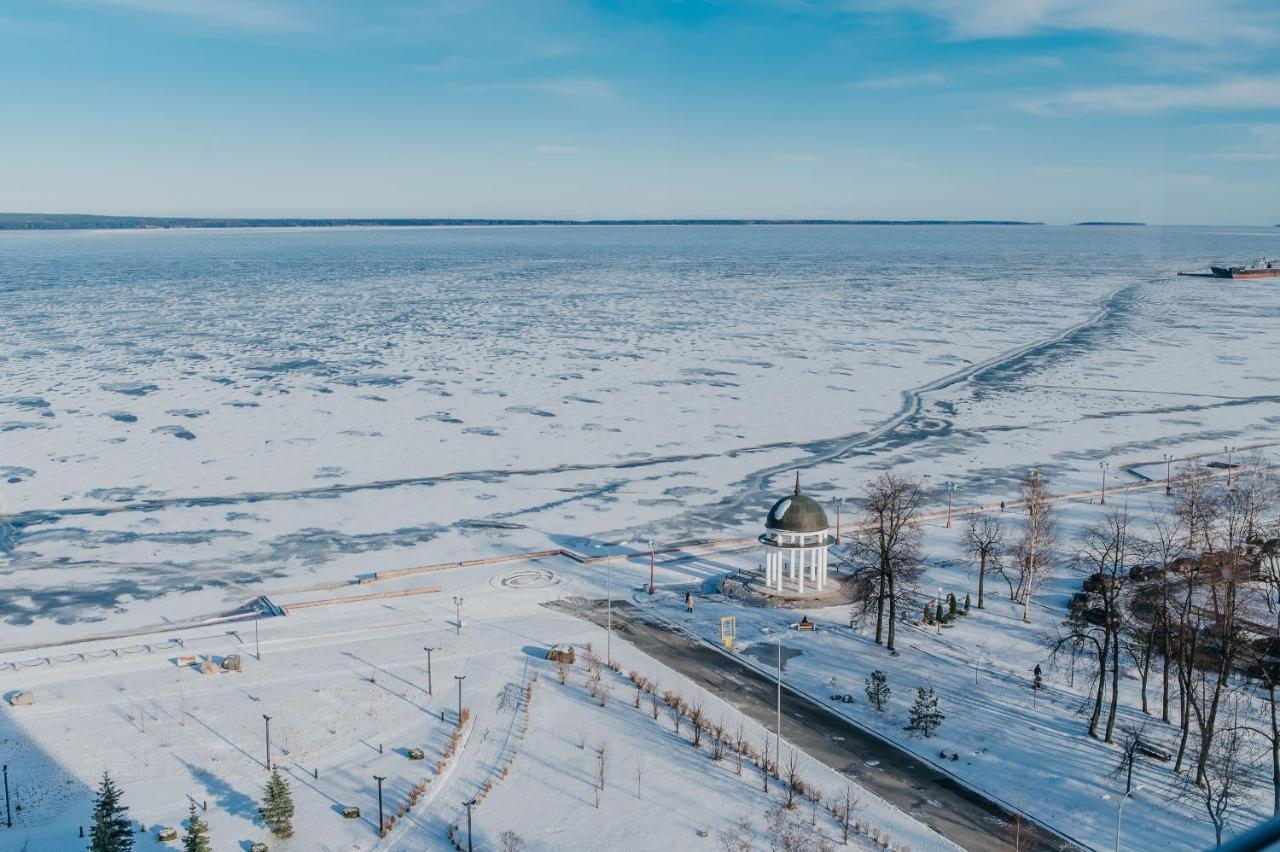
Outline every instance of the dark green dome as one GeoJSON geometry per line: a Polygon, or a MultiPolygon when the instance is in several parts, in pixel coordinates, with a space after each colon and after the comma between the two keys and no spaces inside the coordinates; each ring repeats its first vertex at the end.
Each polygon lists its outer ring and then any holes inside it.
{"type": "Polygon", "coordinates": [[[804,534],[820,533],[828,529],[829,525],[825,512],[819,503],[813,499],[799,492],[799,478],[797,473],[795,492],[777,501],[770,510],[765,524],[768,529],[791,533],[804,534]]]}

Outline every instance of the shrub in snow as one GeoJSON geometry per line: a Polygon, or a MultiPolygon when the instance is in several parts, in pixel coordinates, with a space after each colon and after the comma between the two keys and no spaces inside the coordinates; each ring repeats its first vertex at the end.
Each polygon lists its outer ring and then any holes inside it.
{"type": "Polygon", "coordinates": [[[126,815],[127,808],[121,804],[121,794],[108,774],[104,772],[94,803],[93,812],[93,823],[90,829],[91,842],[88,848],[90,852],[132,852],[134,845],[132,826],[126,815]]]}
{"type": "Polygon", "coordinates": [[[212,852],[209,837],[209,828],[208,823],[204,821],[198,816],[195,804],[191,803],[189,807],[189,815],[183,841],[183,852],[212,852]]]}
{"type": "Polygon", "coordinates": [[[938,700],[932,688],[917,688],[915,701],[909,713],[909,723],[904,730],[916,732],[927,738],[933,736],[946,716],[938,708],[938,700]]]}
{"type": "Polygon", "coordinates": [[[877,711],[883,711],[891,693],[885,674],[881,671],[877,670],[872,672],[865,682],[865,691],[869,701],[877,711]]]}
{"type": "Polygon", "coordinates": [[[278,769],[274,769],[264,791],[263,803],[260,810],[263,821],[271,832],[278,837],[287,838],[293,835],[292,819],[294,814],[294,806],[288,783],[280,774],[278,769]]]}

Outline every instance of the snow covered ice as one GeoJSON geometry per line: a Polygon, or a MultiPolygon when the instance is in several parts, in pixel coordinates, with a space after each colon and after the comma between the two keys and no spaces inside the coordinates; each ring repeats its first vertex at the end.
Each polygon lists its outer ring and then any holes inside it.
{"type": "MultiPolygon", "coordinates": [[[[288,737],[299,811],[334,833],[331,848],[374,848],[371,824],[334,818],[330,805],[357,802],[368,816],[370,776],[395,772],[392,797],[407,795],[406,758],[377,748],[422,745],[433,763],[450,729],[421,719],[452,707],[453,673],[466,672],[477,717],[447,791],[409,814],[384,848],[430,848],[459,817],[457,802],[514,748],[513,773],[477,813],[488,849],[501,829],[520,826],[532,848],[617,848],[650,810],[673,814],[655,845],[698,849],[745,812],[762,818],[760,794],[730,776],[637,798],[626,788],[635,753],[651,755],[650,778],[697,778],[690,753],[647,745],[671,726],[643,730],[621,684],[600,716],[581,686],[566,687],[524,646],[603,640],[599,628],[537,604],[560,596],[605,594],[599,566],[549,563],[558,585],[522,591],[496,581],[510,565],[438,573],[441,594],[263,619],[264,661],[205,618],[241,611],[261,594],[280,602],[378,571],[565,546],[590,556],[687,539],[751,537],[799,468],[806,491],[829,505],[888,468],[956,486],[957,506],[1010,498],[1028,466],[1046,471],[1058,492],[1096,488],[1102,458],[1120,483],[1163,476],[1162,459],[1276,440],[1279,293],[1274,284],[1172,278],[1208,256],[1247,256],[1264,232],[1242,228],[818,227],[783,226],[0,233],[0,647],[4,661],[120,646],[140,628],[161,628],[210,653],[240,652],[247,671],[204,679],[156,654],[0,673],[6,689],[34,689],[36,706],[0,710],[6,761],[24,772],[23,830],[39,838],[71,838],[102,765],[117,765],[135,820],[176,825],[190,795],[209,801],[214,837],[256,838],[251,801],[265,780],[257,751],[262,712],[288,737]],[[596,819],[582,751],[568,732],[595,723],[615,746],[617,780],[596,819]],[[509,745],[517,714],[493,696],[537,673],[528,738],[509,745]],[[434,697],[423,697],[422,644],[443,643],[434,697]],[[469,630],[451,639],[452,594],[464,596],[469,630]],[[715,802],[716,823],[681,805],[701,795],[715,802]],[[35,766],[61,780],[36,789],[35,766]]],[[[920,743],[883,729],[927,761],[941,748],[989,755],[955,768],[957,775],[1093,846],[1109,845],[1113,805],[1100,800],[1102,745],[1080,746],[1074,700],[1088,693],[1048,677],[1057,697],[1034,709],[982,698],[999,690],[986,680],[960,700],[975,654],[1012,679],[1043,653],[1033,637],[994,616],[989,632],[965,624],[941,638],[911,635],[916,651],[876,662],[905,697],[913,676],[935,682],[948,718],[939,741],[920,743]],[[1051,795],[1017,796],[1043,741],[1062,775],[1051,795]],[[1009,733],[1031,723],[1050,733],[1024,742],[1009,733]]],[[[833,671],[856,694],[875,649],[850,632],[822,631],[788,667],[815,694],[833,671]]],[[[1212,833],[1180,834],[1184,806],[1147,800],[1127,805],[1133,833],[1169,849],[1205,845],[1212,833]]],[[[756,564],[749,551],[664,566],[659,607],[682,615],[684,586],[756,564]]],[[[903,846],[943,849],[943,838],[864,791],[867,813],[903,846]]],[[[954,537],[929,529],[930,584],[960,589],[968,580],[954,537]]],[[[647,580],[647,557],[619,563],[613,591],[625,597],[647,580]]],[[[616,638],[623,665],[680,679],[616,638]]],[[[722,602],[697,608],[692,629],[713,638],[722,602]]],[[[1063,610],[1071,582],[1065,567],[1042,604],[1063,610]]],[[[835,771],[814,766],[828,796],[840,782],[835,771]]],[[[16,834],[0,833],[0,849],[21,848],[16,834]]],[[[1091,517],[1087,502],[1071,513],[1075,525],[1091,517]]]]}

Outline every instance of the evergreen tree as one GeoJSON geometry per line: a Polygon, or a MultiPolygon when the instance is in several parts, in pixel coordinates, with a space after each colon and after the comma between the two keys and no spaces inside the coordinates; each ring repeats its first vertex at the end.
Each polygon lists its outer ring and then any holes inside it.
{"type": "Polygon", "coordinates": [[[970,611],[970,596],[967,592],[964,602],[963,614],[968,615],[970,611]]]}
{"type": "Polygon", "coordinates": [[[931,603],[927,603],[924,605],[923,616],[924,623],[931,626],[933,623],[933,609],[931,603]]]}
{"type": "Polygon", "coordinates": [[[948,594],[948,609],[949,615],[952,620],[957,616],[957,601],[954,594],[948,594]]]}
{"type": "Polygon", "coordinates": [[[273,769],[271,777],[265,788],[263,804],[260,811],[264,823],[276,837],[287,838],[293,835],[292,819],[294,814],[294,807],[288,783],[279,773],[278,769],[273,769]]]}
{"type": "Polygon", "coordinates": [[[865,690],[868,699],[877,711],[883,711],[891,693],[885,674],[881,671],[877,670],[872,672],[865,682],[865,690]]]}
{"type": "Polygon", "coordinates": [[[932,688],[917,688],[917,695],[909,714],[909,723],[905,730],[918,732],[926,738],[932,737],[946,716],[938,709],[938,700],[932,688]]]}
{"type": "Polygon", "coordinates": [[[104,772],[93,807],[93,821],[90,831],[91,842],[88,848],[89,852],[132,852],[134,845],[132,825],[126,814],[127,808],[120,803],[121,794],[108,773],[104,772]]]}
{"type": "Polygon", "coordinates": [[[944,620],[943,606],[940,600],[936,605],[936,620],[940,623],[945,623],[944,620]]]}
{"type": "Polygon", "coordinates": [[[186,830],[183,840],[183,852],[212,852],[208,832],[209,828],[208,823],[198,816],[196,807],[193,802],[190,806],[186,830]]]}

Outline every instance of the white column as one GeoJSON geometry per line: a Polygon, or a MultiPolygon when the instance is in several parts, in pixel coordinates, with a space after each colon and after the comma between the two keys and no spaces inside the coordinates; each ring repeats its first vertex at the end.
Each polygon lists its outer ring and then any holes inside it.
{"type": "Polygon", "coordinates": [[[805,549],[797,549],[797,553],[799,565],[798,588],[798,593],[803,595],[805,588],[805,561],[804,557],[805,553],[805,549]]]}
{"type": "Polygon", "coordinates": [[[783,553],[780,549],[776,555],[775,586],[777,592],[781,593],[783,580],[783,553]]]}

